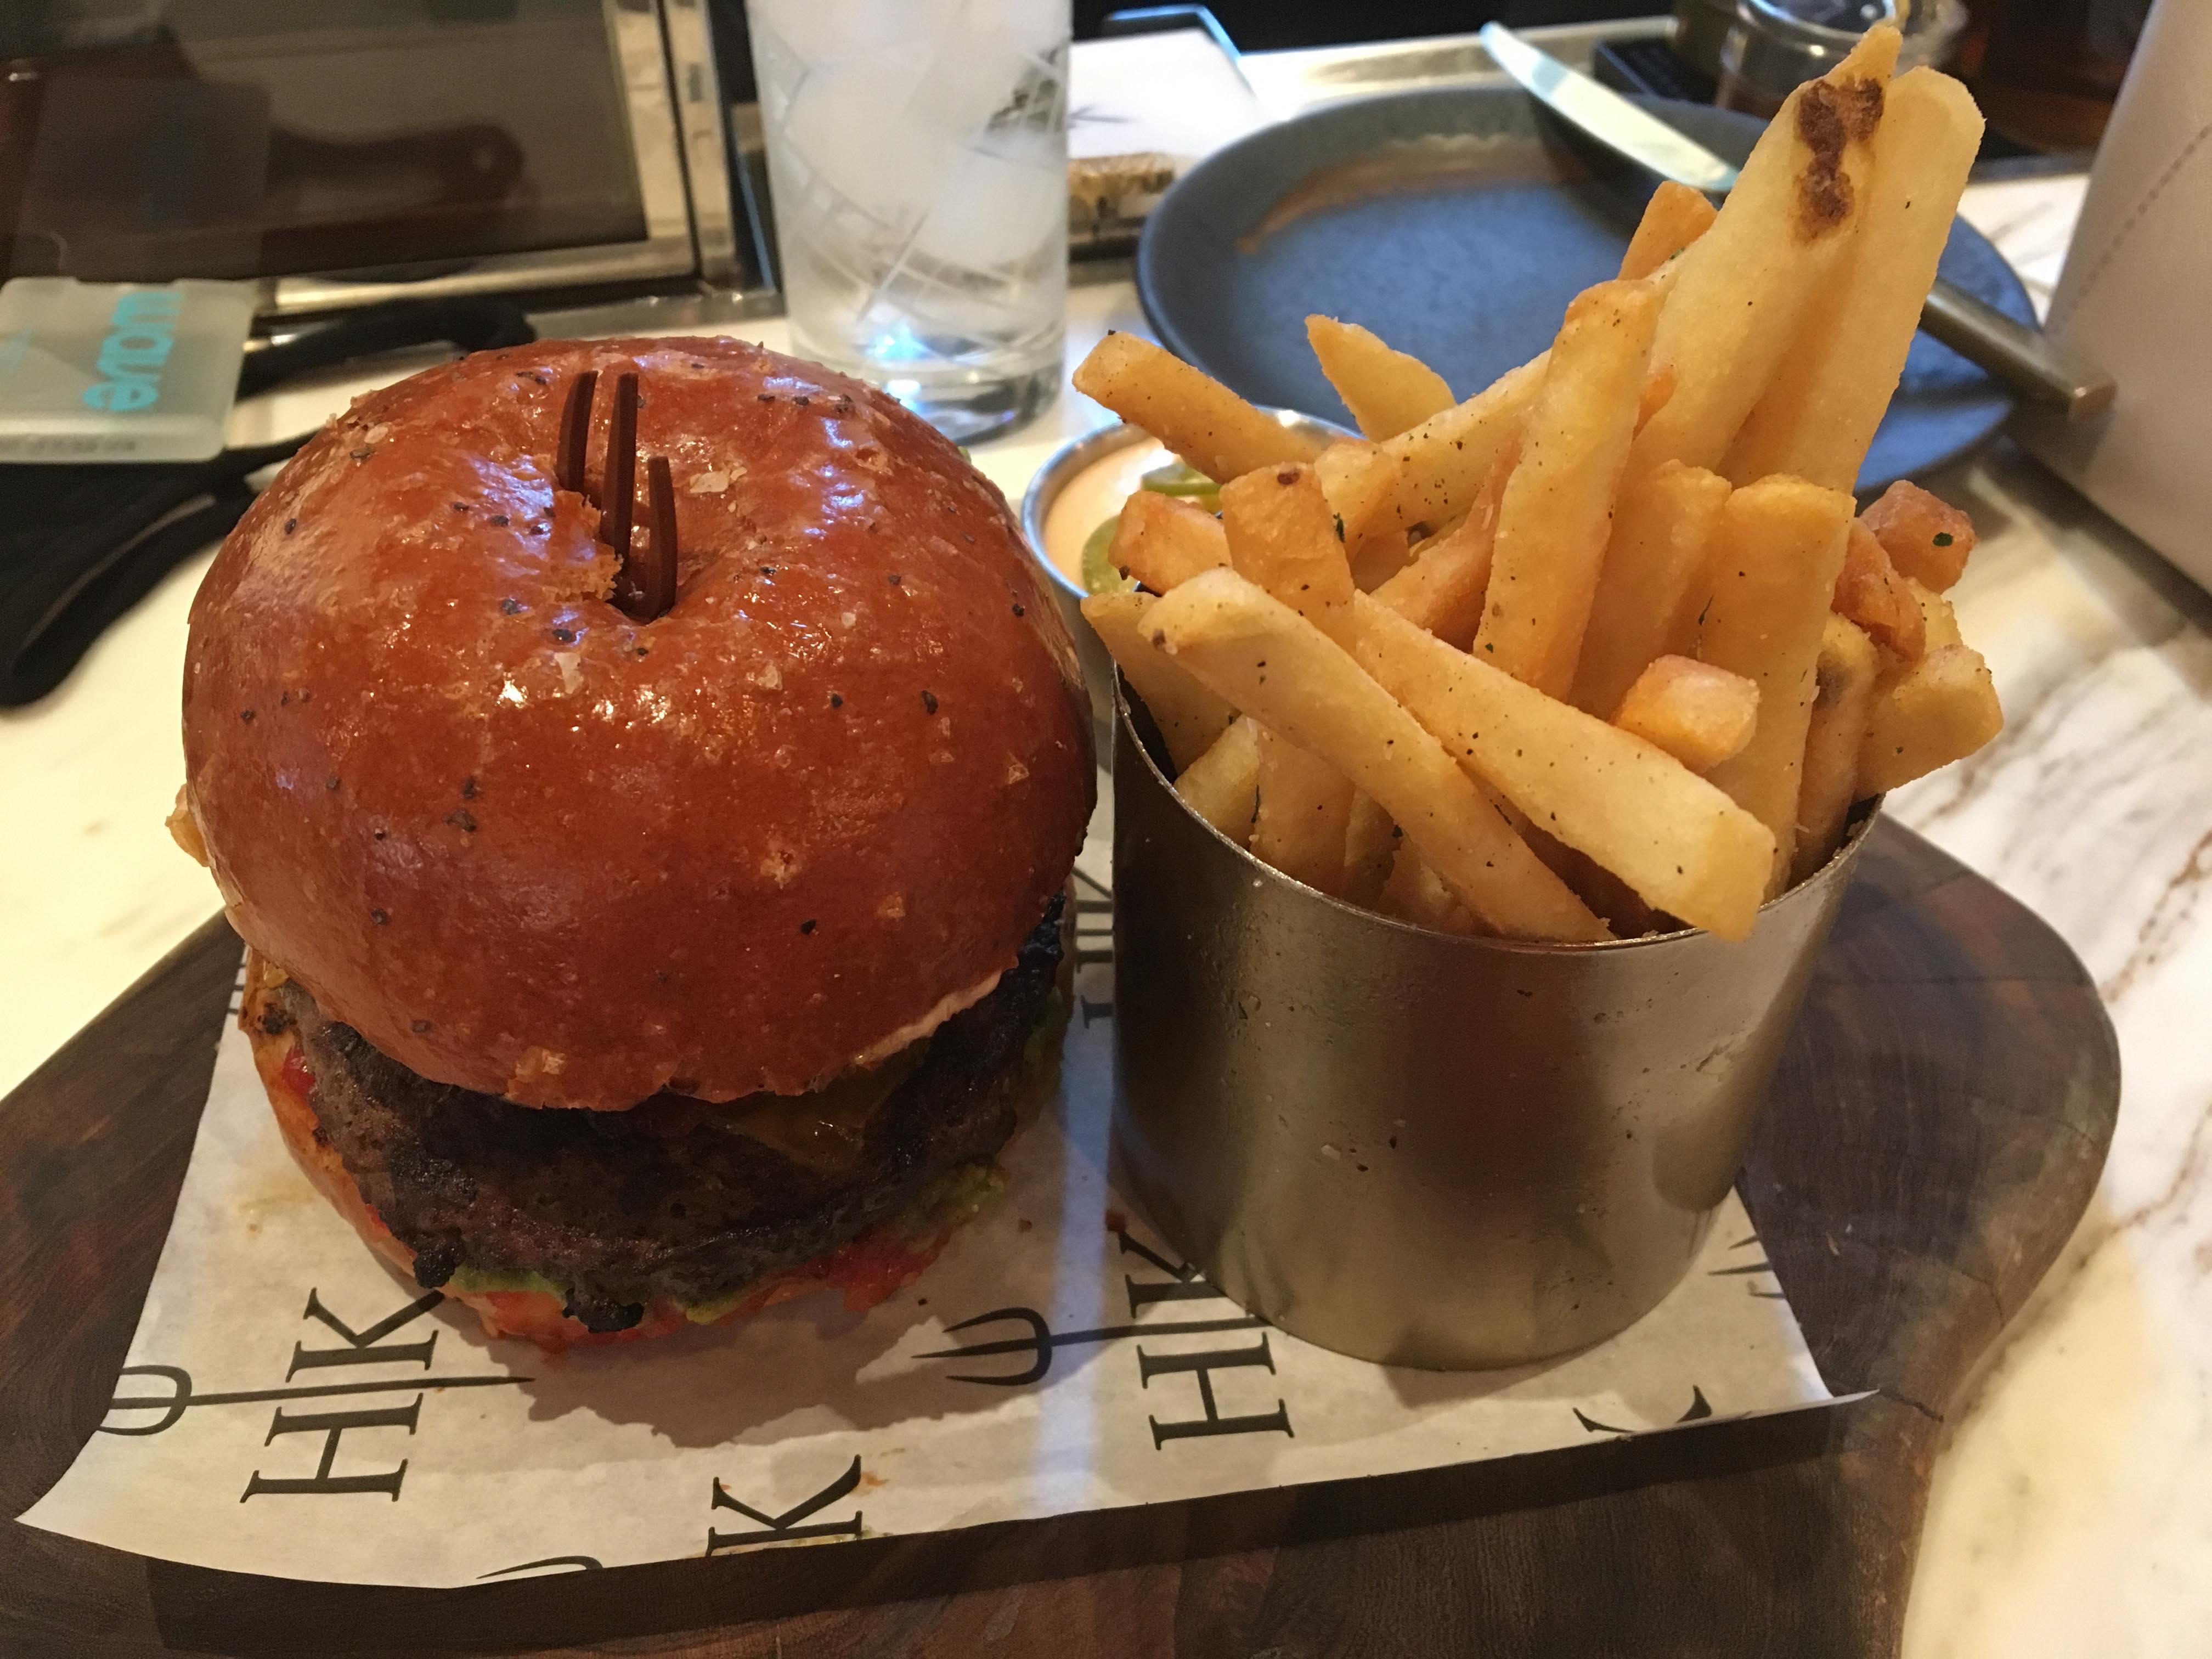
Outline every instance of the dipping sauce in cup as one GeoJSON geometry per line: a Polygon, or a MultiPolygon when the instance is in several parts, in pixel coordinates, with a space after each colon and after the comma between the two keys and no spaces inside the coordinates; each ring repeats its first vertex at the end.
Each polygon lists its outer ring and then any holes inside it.
{"type": "Polygon", "coordinates": [[[1104,564],[1103,555],[1110,546],[1113,525],[1127,499],[1157,473],[1161,483],[1188,478],[1193,486],[1203,481],[1180,465],[1163,444],[1138,431],[1133,442],[1103,455],[1067,479],[1043,516],[1042,551],[1058,574],[1086,593],[1122,585],[1118,574],[1104,564]]]}
{"type": "MultiPolygon", "coordinates": [[[[1072,441],[1054,453],[1035,475],[1023,498],[1020,518],[1026,538],[1074,637],[1091,699],[1103,755],[1111,742],[1113,665],[1110,658],[1080,611],[1079,604],[1090,591],[1084,579],[1084,550],[1092,548],[1092,573],[1103,584],[1127,585],[1104,559],[1114,525],[1127,499],[1153,475],[1156,484],[1216,509],[1206,480],[1189,471],[1165,446],[1136,426],[1116,422],[1072,441]]],[[[1288,428],[1310,431],[1326,441],[1347,435],[1344,429],[1293,410],[1271,410],[1275,419],[1288,428]]]]}

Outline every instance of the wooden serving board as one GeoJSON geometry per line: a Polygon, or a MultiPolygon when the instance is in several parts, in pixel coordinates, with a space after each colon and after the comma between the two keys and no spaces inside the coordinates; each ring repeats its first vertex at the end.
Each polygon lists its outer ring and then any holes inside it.
{"type": "MultiPolygon", "coordinates": [[[[1929,1472],[1942,1423],[1964,1380],[2054,1258],[2093,1192],[2115,1123],[2117,1045],[2092,983],[2069,949],[2027,910],[1905,829],[1875,827],[1740,1184],[1830,1389],[1870,1397],[1842,1406],[1443,1469],[936,1534],[692,1560],[441,1592],[311,1584],[183,1568],[0,1522],[0,1650],[12,1656],[236,1652],[428,1653],[526,1650],[738,1655],[1300,1656],[1349,1653],[1733,1655],[1861,1659],[1896,1651],[1929,1472]]],[[[240,946],[220,919],[201,928],[0,1105],[0,1515],[19,1513],[61,1474],[104,1413],[183,1179],[240,946]]]]}

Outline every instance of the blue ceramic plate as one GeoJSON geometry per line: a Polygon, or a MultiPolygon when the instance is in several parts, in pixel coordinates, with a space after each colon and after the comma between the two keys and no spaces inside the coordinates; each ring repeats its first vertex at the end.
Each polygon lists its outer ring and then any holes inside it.
{"type": "MultiPolygon", "coordinates": [[[[1137,284],[1145,312],[1163,343],[1252,400],[1341,422],[1346,414],[1307,349],[1303,319],[1317,311],[1363,325],[1435,367],[1462,398],[1547,347],[1570,298],[1613,274],[1653,179],[1568,129],[1516,88],[1484,88],[1425,90],[1331,106],[1251,135],[1201,162],[1171,188],[1147,222],[1137,258],[1137,284]]],[[[1901,383],[1857,483],[1863,494],[1960,459],[1993,434],[2014,407],[2009,395],[1958,355],[1923,334],[1916,337],[1901,383]]],[[[1954,224],[1941,266],[1944,276],[2016,319],[2034,321],[2021,282],[1989,242],[1962,221],[1954,224]]],[[[1656,112],[1734,163],[1743,160],[1764,125],[1749,117],[1696,105],[1645,100],[1656,112]]]]}

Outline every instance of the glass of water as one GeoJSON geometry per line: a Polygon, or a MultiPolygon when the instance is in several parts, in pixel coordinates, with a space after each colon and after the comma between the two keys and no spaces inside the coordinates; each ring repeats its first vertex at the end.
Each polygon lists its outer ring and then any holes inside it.
{"type": "Polygon", "coordinates": [[[796,350],[881,386],[956,441],[968,441],[1029,417],[1052,398],[1060,374],[1066,276],[1066,84],[1071,0],[748,0],[750,33],[768,155],[784,289],[796,350]]]}

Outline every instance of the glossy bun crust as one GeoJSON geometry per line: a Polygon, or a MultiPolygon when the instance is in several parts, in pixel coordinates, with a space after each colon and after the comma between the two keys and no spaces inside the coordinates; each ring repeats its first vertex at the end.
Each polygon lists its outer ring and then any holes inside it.
{"type": "Polygon", "coordinates": [[[622,1109],[665,1088],[710,1101],[804,1090],[930,1027],[1009,968],[1072,866],[1093,799],[1088,715],[1072,645],[1000,496],[945,440],[880,393],[828,370],[727,339],[554,343],[478,355],[368,396],[302,449],[229,536],[193,605],[185,683],[185,800],[238,932],[378,1048],[429,1079],[534,1105],[622,1109]],[[667,616],[639,624],[611,605],[613,556],[593,540],[598,510],[550,482],[560,406],[571,373],[600,371],[587,483],[598,491],[613,375],[640,373],[639,454],[670,459],[678,514],[679,596],[667,616]]]}

